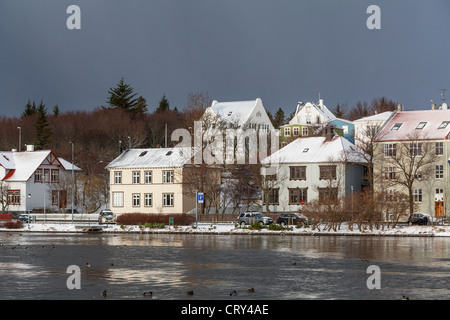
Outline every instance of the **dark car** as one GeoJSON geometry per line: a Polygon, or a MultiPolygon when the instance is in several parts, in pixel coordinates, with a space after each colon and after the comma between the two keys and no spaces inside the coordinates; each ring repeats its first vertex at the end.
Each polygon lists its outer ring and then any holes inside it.
{"type": "Polygon", "coordinates": [[[21,214],[19,214],[18,219],[19,221],[26,222],[28,223],[30,219],[29,214],[25,213],[21,214]]]}
{"type": "Polygon", "coordinates": [[[431,220],[431,216],[427,214],[423,213],[414,213],[410,215],[408,219],[408,224],[411,225],[415,224],[422,225],[427,225],[431,220]]]}
{"type": "Polygon", "coordinates": [[[307,219],[304,215],[296,213],[285,213],[280,215],[277,219],[276,223],[282,225],[282,226],[289,225],[306,225],[307,223],[307,219]]]}

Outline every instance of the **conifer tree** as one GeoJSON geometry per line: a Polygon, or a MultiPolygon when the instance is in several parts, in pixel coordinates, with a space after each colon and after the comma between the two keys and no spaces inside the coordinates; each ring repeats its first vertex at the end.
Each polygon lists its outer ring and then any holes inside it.
{"type": "Polygon", "coordinates": [[[42,150],[48,147],[49,141],[50,141],[51,131],[49,124],[46,117],[47,113],[47,111],[45,106],[41,101],[37,109],[38,118],[37,119],[35,129],[36,127],[36,134],[35,149],[38,150],[42,150]]]}
{"type": "Polygon", "coordinates": [[[55,118],[59,116],[61,113],[58,105],[55,105],[53,109],[53,115],[55,118]]]}
{"type": "Polygon", "coordinates": [[[275,114],[273,120],[273,126],[277,129],[284,124],[285,120],[285,116],[284,112],[280,107],[275,114]]]}
{"type": "Polygon", "coordinates": [[[168,111],[170,110],[169,103],[165,95],[165,93],[160,101],[158,108],[154,111],[157,112],[161,112],[168,111]]]}
{"type": "Polygon", "coordinates": [[[36,105],[34,101],[31,103],[29,99],[28,101],[22,114],[21,113],[21,118],[25,118],[26,117],[37,113],[37,109],[36,105]]]}
{"type": "Polygon", "coordinates": [[[108,92],[110,94],[108,98],[107,103],[113,108],[121,108],[128,111],[133,111],[138,101],[139,100],[134,98],[137,94],[135,93],[133,88],[124,82],[124,77],[120,81],[115,88],[111,88],[108,92]]]}

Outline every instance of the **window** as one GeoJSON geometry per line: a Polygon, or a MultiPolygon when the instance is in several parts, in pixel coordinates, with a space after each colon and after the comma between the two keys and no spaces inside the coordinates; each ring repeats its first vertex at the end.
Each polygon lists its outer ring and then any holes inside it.
{"type": "Polygon", "coordinates": [[[391,180],[395,180],[396,178],[396,176],[395,167],[385,167],[385,178],[391,180]]]}
{"type": "Polygon", "coordinates": [[[7,200],[8,205],[20,205],[20,190],[8,190],[7,193],[7,200]]]}
{"type": "Polygon", "coordinates": [[[436,165],[435,168],[435,175],[436,179],[442,179],[444,176],[444,172],[443,165],[436,165]]]}
{"type": "MultiPolygon", "coordinates": [[[[268,191],[268,204],[273,205],[278,205],[279,203],[279,189],[277,188],[275,188],[268,191]]],[[[264,196],[264,204],[266,199],[264,196]]]]}
{"type": "Polygon", "coordinates": [[[387,156],[395,157],[396,155],[396,144],[385,144],[384,147],[384,155],[387,156]]]}
{"type": "Polygon", "coordinates": [[[336,165],[329,165],[325,166],[319,166],[320,173],[319,178],[320,180],[335,179],[336,179],[336,165]]]}
{"type": "Polygon", "coordinates": [[[344,134],[348,134],[348,125],[344,125],[342,126],[343,132],[344,134]]]}
{"type": "Polygon", "coordinates": [[[140,184],[140,171],[133,171],[132,174],[133,184],[140,184]]]}
{"type": "Polygon", "coordinates": [[[120,171],[115,171],[114,174],[114,183],[117,184],[121,184],[122,182],[122,172],[120,171]]]}
{"type": "Polygon", "coordinates": [[[44,183],[49,183],[50,181],[50,169],[44,169],[44,183]]]}
{"type": "Polygon", "coordinates": [[[319,194],[319,202],[321,203],[332,202],[337,201],[338,191],[338,189],[336,188],[318,188],[319,194]]]}
{"type": "Polygon", "coordinates": [[[290,167],[290,180],[306,180],[306,166],[292,166],[294,167],[290,167]]]}
{"type": "Polygon", "coordinates": [[[38,169],[35,171],[34,178],[34,182],[37,183],[41,183],[42,181],[42,169],[38,169]]]}
{"type": "Polygon", "coordinates": [[[144,174],[144,178],[145,184],[151,184],[152,182],[152,171],[145,171],[144,174]]]}
{"type": "Polygon", "coordinates": [[[112,194],[113,204],[112,202],[113,207],[123,207],[123,192],[113,192],[112,194]]]}
{"type": "Polygon", "coordinates": [[[173,183],[173,180],[174,174],[173,170],[169,170],[171,171],[163,171],[163,183],[173,183]]]}
{"type": "Polygon", "coordinates": [[[387,189],[386,196],[386,201],[395,201],[396,199],[396,190],[394,189],[389,189],[388,191],[387,189]]]}
{"type": "Polygon", "coordinates": [[[414,143],[410,143],[409,149],[410,151],[410,155],[411,157],[416,156],[420,156],[422,155],[422,151],[421,147],[422,143],[412,142],[414,143]]]}
{"type": "Polygon", "coordinates": [[[299,127],[293,127],[293,136],[299,136],[299,127]]]}
{"type": "Polygon", "coordinates": [[[308,136],[308,127],[302,127],[302,136],[308,136]]]}
{"type": "Polygon", "coordinates": [[[443,155],[443,142],[435,142],[435,155],[443,155]]]}
{"type": "Polygon", "coordinates": [[[418,122],[420,123],[416,126],[415,130],[416,129],[420,130],[424,128],[427,123],[428,122],[418,122]]]}
{"type": "Polygon", "coordinates": [[[307,201],[307,188],[289,188],[289,205],[298,205],[305,204],[307,201]]]}
{"type": "Polygon", "coordinates": [[[290,136],[291,134],[291,128],[289,127],[285,127],[284,130],[284,135],[286,136],[290,136]]]}
{"type": "Polygon", "coordinates": [[[413,193],[414,202],[422,202],[422,189],[415,189],[414,188],[413,193]]]}
{"type": "Polygon", "coordinates": [[[51,171],[51,183],[58,183],[59,181],[59,171],[58,169],[54,169],[52,170],[51,171]]]}
{"type": "Polygon", "coordinates": [[[450,121],[444,121],[439,125],[438,129],[445,129],[448,125],[450,122],[450,121]]]}
{"type": "Polygon", "coordinates": [[[144,195],[144,206],[147,207],[151,207],[152,205],[152,193],[147,193],[145,194],[144,195]]]}
{"type": "Polygon", "coordinates": [[[173,206],[174,204],[174,198],[173,200],[174,194],[172,193],[163,193],[163,206],[167,207],[168,206],[173,206]]]}
{"type": "Polygon", "coordinates": [[[132,194],[132,206],[135,207],[139,207],[140,205],[140,194],[136,193],[132,194]]]}
{"type": "Polygon", "coordinates": [[[402,123],[398,123],[394,124],[394,125],[391,129],[391,131],[395,131],[399,130],[399,129],[402,125],[402,123]]]}

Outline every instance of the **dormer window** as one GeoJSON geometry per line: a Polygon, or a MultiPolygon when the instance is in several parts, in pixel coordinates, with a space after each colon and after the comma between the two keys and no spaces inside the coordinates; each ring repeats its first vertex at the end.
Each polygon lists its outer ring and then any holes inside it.
{"type": "Polygon", "coordinates": [[[420,123],[416,126],[415,130],[416,129],[420,130],[424,128],[427,123],[428,122],[418,122],[420,123]]]}
{"type": "Polygon", "coordinates": [[[438,129],[445,129],[448,125],[450,122],[450,121],[444,121],[439,125],[438,129]]]}
{"type": "Polygon", "coordinates": [[[399,129],[402,125],[402,123],[398,123],[394,124],[394,125],[391,129],[391,131],[395,131],[399,130],[399,129]]]}

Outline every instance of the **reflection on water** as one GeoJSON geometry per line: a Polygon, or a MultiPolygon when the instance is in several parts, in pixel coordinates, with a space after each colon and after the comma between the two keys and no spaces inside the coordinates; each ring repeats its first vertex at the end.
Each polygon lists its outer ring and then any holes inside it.
{"type": "Polygon", "coordinates": [[[108,290],[108,299],[144,299],[143,291],[153,291],[153,299],[230,299],[230,292],[236,290],[239,294],[232,299],[398,299],[405,294],[414,299],[447,299],[450,295],[448,275],[450,270],[450,238],[424,238],[305,236],[173,235],[129,234],[119,235],[97,234],[34,234],[2,233],[0,242],[4,243],[0,248],[0,299],[105,299],[99,294],[104,290],[108,290]],[[81,290],[69,290],[65,284],[69,275],[66,271],[69,265],[78,265],[81,270],[81,290]],[[366,285],[368,276],[367,267],[374,264],[381,268],[381,290],[369,290],[366,285]],[[195,296],[186,296],[186,290],[194,290],[195,296]],[[255,292],[246,292],[250,288],[255,288],[255,292]]]}

